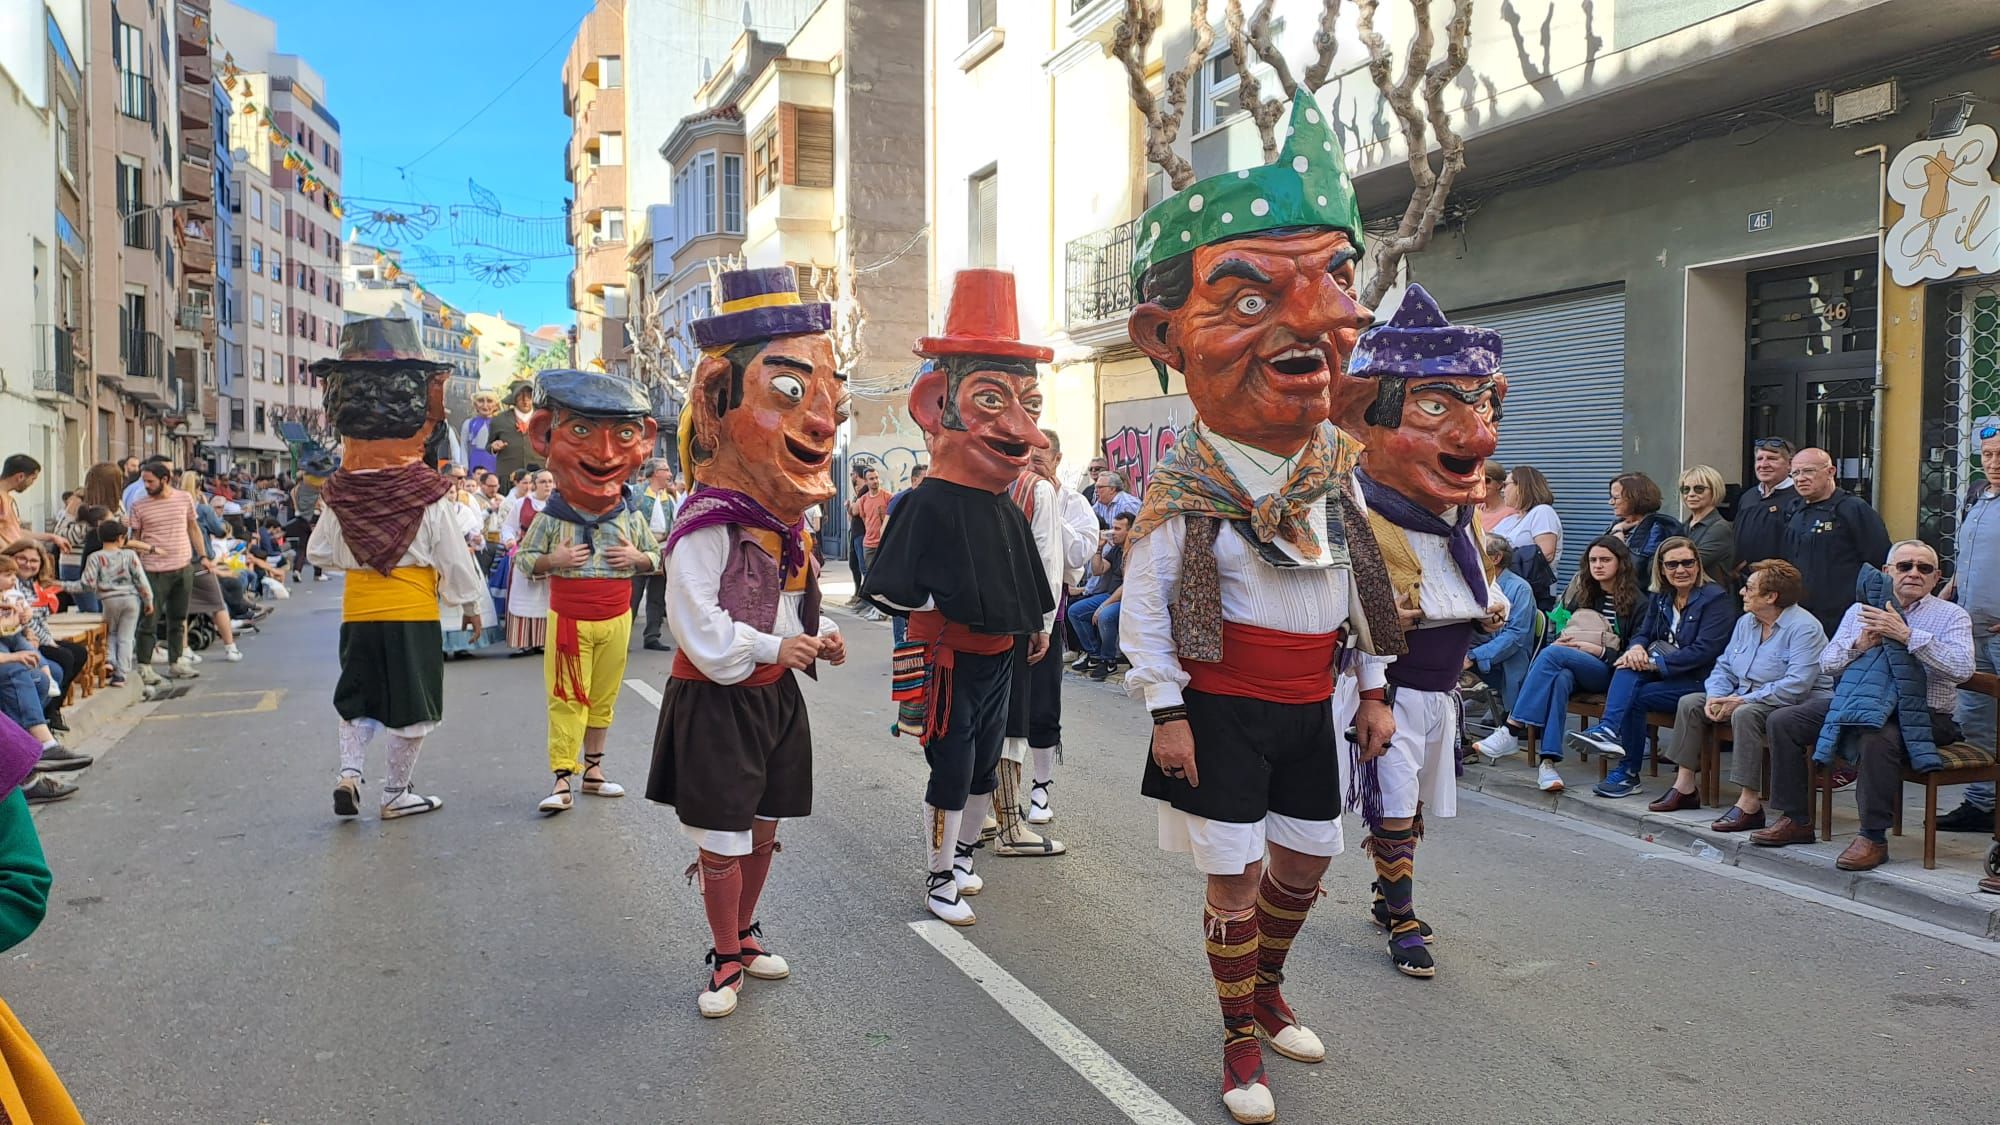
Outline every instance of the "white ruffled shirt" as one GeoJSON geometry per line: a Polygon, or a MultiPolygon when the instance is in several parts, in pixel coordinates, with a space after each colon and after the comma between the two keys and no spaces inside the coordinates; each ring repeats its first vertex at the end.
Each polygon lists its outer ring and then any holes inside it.
{"type": "MultiPolygon", "coordinates": [[[[776,663],[782,640],[805,633],[802,618],[804,592],[783,592],[780,596],[772,633],[765,633],[732,618],[719,606],[720,579],[730,551],[729,527],[717,525],[696,529],[677,540],[667,557],[665,617],[681,650],[704,676],[717,684],[730,685],[746,680],[758,665],[776,663]]],[[[837,636],[839,629],[830,615],[822,613],[818,636],[837,636]]]]}

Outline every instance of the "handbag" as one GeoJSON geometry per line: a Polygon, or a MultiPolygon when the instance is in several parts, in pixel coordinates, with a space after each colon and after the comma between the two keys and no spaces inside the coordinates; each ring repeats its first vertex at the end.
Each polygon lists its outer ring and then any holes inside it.
{"type": "Polygon", "coordinates": [[[1558,637],[1558,642],[1584,642],[1599,646],[1608,654],[1617,652],[1619,638],[1609,621],[1602,613],[1591,609],[1576,609],[1571,612],[1558,637]]]}

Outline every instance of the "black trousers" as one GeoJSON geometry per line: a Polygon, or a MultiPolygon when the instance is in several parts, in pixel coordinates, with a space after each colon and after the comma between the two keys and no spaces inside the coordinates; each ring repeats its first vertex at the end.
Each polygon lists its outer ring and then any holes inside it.
{"type": "Polygon", "coordinates": [[[50,717],[57,717],[62,707],[70,702],[77,676],[88,660],[88,653],[84,646],[72,641],[58,641],[54,644],[39,647],[39,652],[43,659],[57,666],[60,671],[61,695],[55,702],[44,704],[45,713],[50,717]]]}
{"type": "Polygon", "coordinates": [[[958,652],[950,675],[952,698],[941,703],[949,708],[945,733],[923,748],[931,772],[925,795],[926,805],[949,811],[962,810],[969,795],[992,793],[997,786],[997,768],[1002,752],[1015,655],[1012,651],[990,656],[958,652]]]}
{"type": "Polygon", "coordinates": [[[1041,661],[1028,666],[1029,680],[1029,716],[1028,739],[1031,748],[1051,748],[1061,744],[1061,719],[1065,648],[1062,628],[1051,631],[1048,651],[1041,661]]]}
{"type": "MultiPolygon", "coordinates": [[[[1804,823],[1813,820],[1807,769],[1832,701],[1829,694],[1818,694],[1799,704],[1774,711],[1767,721],[1771,758],[1771,807],[1778,813],[1804,823]]],[[[1848,732],[1858,753],[1856,799],[1862,830],[1880,832],[1890,829],[1903,793],[1902,768],[1909,761],[1899,727],[1893,722],[1879,730],[1848,732]]],[[[1949,715],[1933,714],[1933,725],[1943,742],[1958,732],[1949,715]]]]}
{"type": "Polygon", "coordinates": [[[647,606],[641,642],[650,643],[660,641],[664,614],[664,602],[666,590],[666,579],[664,574],[636,575],[632,580],[631,610],[636,617],[642,602],[647,606]]]}

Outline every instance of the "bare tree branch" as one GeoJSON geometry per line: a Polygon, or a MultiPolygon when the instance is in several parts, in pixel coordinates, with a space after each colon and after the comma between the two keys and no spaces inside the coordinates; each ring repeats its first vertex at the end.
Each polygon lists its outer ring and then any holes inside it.
{"type": "Polygon", "coordinates": [[[1336,27],[1342,0],[1324,0],[1321,16],[1313,37],[1315,56],[1304,75],[1304,85],[1307,90],[1315,92],[1325,85],[1337,53],[1336,27]]]}
{"type": "Polygon", "coordinates": [[[1193,47],[1183,67],[1168,74],[1163,107],[1145,82],[1145,54],[1162,21],[1162,0],[1126,0],[1125,9],[1114,32],[1113,54],[1126,69],[1131,100],[1147,120],[1146,150],[1149,161],[1167,172],[1171,187],[1178,192],[1196,179],[1191,164],[1173,149],[1187,105],[1190,83],[1208,57],[1214,39],[1207,15],[1207,0],[1191,0],[1191,24],[1194,35],[1193,47]]]}
{"type": "Polygon", "coordinates": [[[1415,24],[1400,76],[1393,76],[1394,61],[1386,42],[1374,26],[1380,0],[1359,0],[1360,35],[1369,52],[1369,76],[1398,120],[1406,147],[1406,159],[1412,179],[1412,193],[1393,235],[1377,242],[1372,273],[1362,292],[1365,303],[1376,304],[1393,285],[1403,257],[1427,246],[1436,224],[1441,218],[1453,183],[1465,164],[1463,140],[1452,127],[1441,92],[1462,70],[1468,58],[1472,0],[1454,0],[1454,13],[1447,25],[1445,55],[1434,64],[1430,61],[1437,42],[1430,24],[1431,0],[1409,0],[1415,24]],[[1439,168],[1433,169],[1429,152],[1429,134],[1436,131],[1441,147],[1439,168]],[[1416,94],[1421,86],[1424,106],[1418,107],[1416,94]]]}
{"type": "MultiPolygon", "coordinates": [[[[1239,81],[1239,103],[1250,113],[1259,133],[1266,163],[1274,161],[1278,151],[1277,124],[1284,116],[1286,100],[1262,98],[1261,85],[1252,67],[1250,34],[1246,30],[1242,0],[1226,0],[1225,30],[1239,81]]],[[[1263,21],[1261,43],[1257,45],[1258,55],[1268,63],[1274,58],[1280,87],[1296,89],[1281,55],[1270,42],[1268,19],[1271,0],[1262,0],[1257,17],[1263,21]]]]}

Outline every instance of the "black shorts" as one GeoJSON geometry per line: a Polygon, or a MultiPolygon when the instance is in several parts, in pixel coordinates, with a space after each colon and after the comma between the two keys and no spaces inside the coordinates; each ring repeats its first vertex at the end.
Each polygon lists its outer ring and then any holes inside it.
{"type": "Polygon", "coordinates": [[[1330,703],[1288,704],[1187,690],[1183,695],[1195,748],[1198,787],[1163,774],[1148,748],[1141,789],[1143,795],[1164,801],[1191,815],[1232,823],[1257,823],[1270,812],[1310,822],[1334,820],[1341,815],[1340,748],[1330,703]]]}
{"type": "Polygon", "coordinates": [[[758,687],[724,686],[701,680],[669,679],[664,690],[646,795],[649,800],[674,806],[682,823],[692,827],[731,832],[751,830],[754,818],[791,819],[810,815],[812,792],[812,739],[804,701],[794,675],[788,673],[776,682],[758,687]]]}

